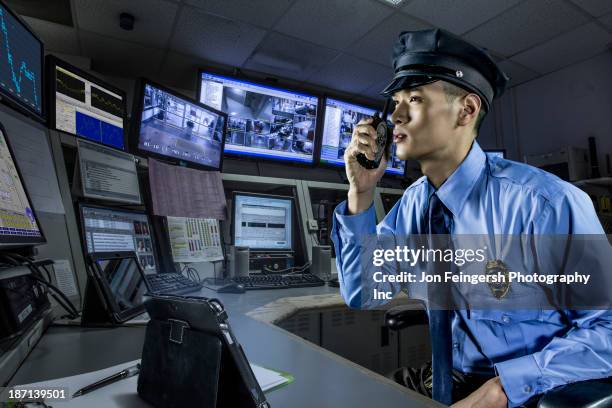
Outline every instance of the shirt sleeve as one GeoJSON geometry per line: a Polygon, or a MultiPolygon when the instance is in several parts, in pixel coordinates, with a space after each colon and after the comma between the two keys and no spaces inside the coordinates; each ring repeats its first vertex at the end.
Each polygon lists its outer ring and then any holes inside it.
{"type": "MultiPolygon", "coordinates": [[[[544,393],[556,387],[570,383],[612,376],[612,310],[564,310],[560,312],[566,316],[569,323],[569,329],[564,335],[554,338],[538,352],[496,364],[495,368],[509,401],[509,407],[516,407],[536,395],[544,393]]],[[[536,234],[598,234],[605,238],[603,230],[588,196],[580,191],[570,191],[557,204],[549,203],[537,224],[536,234]]]]}
{"type": "Polygon", "coordinates": [[[377,268],[371,261],[375,250],[384,247],[389,248],[389,244],[381,242],[394,238],[394,227],[400,202],[398,202],[381,223],[377,227],[374,206],[372,205],[364,212],[354,215],[349,215],[347,211],[347,201],[342,201],[334,211],[331,238],[334,244],[336,252],[336,263],[341,294],[349,307],[366,309],[376,307],[389,301],[373,299],[374,289],[383,292],[391,292],[392,297],[401,290],[400,285],[387,282],[375,283],[373,277],[376,271],[386,274],[395,273],[395,265],[387,263],[377,268]]]}

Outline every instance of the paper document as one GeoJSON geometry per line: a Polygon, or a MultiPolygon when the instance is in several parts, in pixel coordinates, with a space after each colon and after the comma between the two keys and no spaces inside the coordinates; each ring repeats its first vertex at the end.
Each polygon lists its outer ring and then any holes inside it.
{"type": "Polygon", "coordinates": [[[167,217],[167,226],[173,261],[188,263],[195,262],[218,261],[224,259],[221,244],[219,222],[214,219],[188,218],[178,217],[167,217]]]}
{"type": "MultiPolygon", "coordinates": [[[[123,407],[138,408],[150,408],[150,405],[140,398],[137,393],[137,386],[138,376],[134,376],[114,383],[76,398],[65,401],[48,401],[53,408],[74,407],[101,408],[123,407]]],[[[18,389],[31,388],[41,389],[46,388],[65,388],[70,396],[83,387],[139,363],[140,359],[96,371],[58,379],[17,386],[13,387],[18,389]]],[[[281,373],[251,364],[252,368],[261,388],[265,392],[292,382],[294,378],[287,374],[281,373]]],[[[36,404],[29,404],[28,407],[36,407],[36,404]]]]}
{"type": "Polygon", "coordinates": [[[221,220],[226,220],[226,201],[220,171],[205,171],[170,165],[165,164],[150,158],[148,161],[150,185],[154,215],[166,216],[200,218],[211,218],[221,220]]]}
{"type": "Polygon", "coordinates": [[[78,291],[74,275],[71,268],[70,263],[67,259],[58,259],[54,260],[53,269],[55,275],[57,287],[67,296],[70,297],[78,295],[78,291]]]}
{"type": "MultiPolygon", "coordinates": [[[[150,319],[149,314],[145,312],[121,324],[121,326],[146,326],[150,319]]],[[[76,319],[68,319],[66,318],[62,319],[58,319],[53,322],[53,326],[81,326],[81,317],[77,317],[76,319]]]]}

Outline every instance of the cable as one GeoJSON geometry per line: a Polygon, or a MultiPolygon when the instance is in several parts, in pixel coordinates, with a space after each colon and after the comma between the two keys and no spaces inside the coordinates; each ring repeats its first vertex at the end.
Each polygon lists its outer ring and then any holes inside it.
{"type": "Polygon", "coordinates": [[[47,277],[47,281],[50,282],[52,281],[51,274],[49,270],[47,269],[46,265],[40,265],[40,266],[45,272],[47,277]]]}
{"type": "Polygon", "coordinates": [[[189,279],[190,279],[195,282],[199,282],[200,281],[199,274],[198,274],[196,269],[192,267],[188,267],[187,270],[188,275],[189,279]]]}
{"type": "MultiPolygon", "coordinates": [[[[1,254],[15,266],[24,266],[24,262],[32,273],[31,277],[35,280],[41,283],[56,293],[51,295],[68,314],[69,318],[74,319],[79,316],[79,312],[74,305],[62,291],[48,281],[43,278],[38,265],[37,265],[28,258],[18,254],[12,253],[11,255],[5,254],[1,254]],[[57,296],[61,298],[63,302],[59,300],[57,296]]],[[[43,267],[50,278],[50,273],[43,267]]]]}
{"type": "Polygon", "coordinates": [[[264,267],[263,270],[264,272],[277,274],[280,273],[287,275],[303,273],[306,270],[311,266],[311,262],[308,262],[303,265],[298,267],[292,267],[284,269],[278,270],[268,269],[270,268],[264,267]],[[291,271],[287,273],[285,273],[287,271],[291,271]]]}
{"type": "Polygon", "coordinates": [[[181,273],[182,275],[184,271],[185,272],[187,276],[187,278],[195,282],[201,282],[201,279],[196,269],[190,266],[186,263],[184,263],[182,268],[181,269],[181,273]]]}
{"type": "Polygon", "coordinates": [[[76,308],[73,304],[63,292],[58,288],[52,284],[37,276],[33,275],[32,278],[48,287],[50,289],[55,293],[50,294],[68,313],[69,318],[74,319],[78,317],[79,313],[76,308]],[[59,300],[60,297],[62,301],[59,300]]]}
{"type": "Polygon", "coordinates": [[[78,317],[79,313],[71,302],[60,289],[48,282],[38,276],[32,275],[33,279],[43,284],[56,293],[51,295],[65,311],[68,312],[68,316],[70,319],[74,319],[78,317]],[[58,299],[57,294],[63,301],[63,302],[58,299]]]}

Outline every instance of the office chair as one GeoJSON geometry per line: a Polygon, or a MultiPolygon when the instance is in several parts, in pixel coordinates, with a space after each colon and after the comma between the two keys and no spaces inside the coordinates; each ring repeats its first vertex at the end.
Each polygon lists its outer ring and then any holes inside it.
{"type": "MultiPolygon", "coordinates": [[[[611,378],[577,382],[556,388],[542,395],[537,402],[536,408],[612,408],[612,376],[611,378]]],[[[428,318],[425,310],[414,309],[414,306],[408,305],[404,305],[389,309],[385,314],[385,324],[390,330],[397,331],[410,327],[419,325],[428,324],[428,318]]]]}

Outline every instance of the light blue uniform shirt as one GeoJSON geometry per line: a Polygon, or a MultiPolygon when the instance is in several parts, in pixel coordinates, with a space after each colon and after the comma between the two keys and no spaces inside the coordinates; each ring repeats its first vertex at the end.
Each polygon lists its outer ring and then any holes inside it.
{"type": "MultiPolygon", "coordinates": [[[[453,313],[453,367],[465,373],[498,374],[511,407],[521,404],[533,396],[567,383],[612,376],[612,310],[565,310],[458,310],[453,313]]],[[[527,165],[486,155],[475,141],[469,153],[462,163],[437,191],[437,195],[452,214],[451,234],[604,234],[588,195],[572,185],[548,173],[527,165]]],[[[408,188],[401,199],[378,226],[373,206],[358,215],[348,215],[346,202],[341,203],[335,211],[332,239],[336,248],[340,292],[350,307],[362,307],[362,272],[372,270],[361,266],[359,237],[371,234],[393,234],[399,236],[426,233],[425,223],[429,198],[434,191],[424,176],[408,188]]],[[[397,294],[401,289],[398,283],[382,289],[397,294]]]]}

